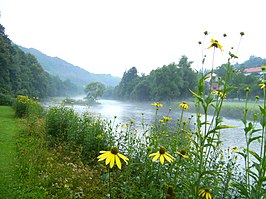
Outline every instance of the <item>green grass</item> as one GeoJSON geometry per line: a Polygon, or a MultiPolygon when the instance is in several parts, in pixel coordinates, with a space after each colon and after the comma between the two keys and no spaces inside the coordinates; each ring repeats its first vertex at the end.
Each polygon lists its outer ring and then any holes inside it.
{"type": "Polygon", "coordinates": [[[18,126],[17,124],[18,120],[14,117],[15,115],[15,111],[11,108],[13,107],[4,106],[0,106],[0,194],[1,198],[14,198],[14,194],[16,190],[17,180],[17,178],[15,174],[16,156],[16,137],[18,133],[18,126]]]}

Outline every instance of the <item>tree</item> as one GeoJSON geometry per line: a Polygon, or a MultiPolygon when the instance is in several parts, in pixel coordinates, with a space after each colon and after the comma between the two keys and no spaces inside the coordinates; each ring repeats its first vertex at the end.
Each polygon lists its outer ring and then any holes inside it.
{"type": "Polygon", "coordinates": [[[93,83],[89,83],[85,88],[85,91],[87,94],[86,98],[93,101],[96,101],[98,97],[102,97],[103,94],[106,88],[105,89],[105,85],[99,82],[91,82],[93,83]]]}
{"type": "Polygon", "coordinates": [[[138,73],[136,67],[132,67],[127,71],[125,71],[122,78],[120,83],[119,84],[116,88],[116,96],[121,99],[130,99],[132,91],[133,91],[135,86],[137,85],[139,81],[139,77],[137,73],[138,73]]]}

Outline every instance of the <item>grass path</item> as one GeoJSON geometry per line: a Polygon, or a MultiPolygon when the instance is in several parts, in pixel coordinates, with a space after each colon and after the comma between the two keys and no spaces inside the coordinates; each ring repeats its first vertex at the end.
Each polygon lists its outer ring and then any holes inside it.
{"type": "Polygon", "coordinates": [[[16,190],[16,180],[17,178],[15,174],[16,156],[16,137],[18,133],[18,128],[17,124],[18,120],[13,116],[15,115],[14,110],[10,107],[4,106],[0,106],[0,197],[1,199],[10,198],[15,198],[14,194],[16,190]]]}

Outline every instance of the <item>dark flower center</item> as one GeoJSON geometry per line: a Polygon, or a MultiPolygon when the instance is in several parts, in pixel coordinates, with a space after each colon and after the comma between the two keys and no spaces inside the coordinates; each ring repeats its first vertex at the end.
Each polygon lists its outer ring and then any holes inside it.
{"type": "Polygon", "coordinates": [[[161,154],[165,154],[166,151],[164,147],[160,147],[159,152],[161,154]]]}
{"type": "Polygon", "coordinates": [[[180,153],[183,155],[187,154],[186,153],[186,150],[185,149],[181,149],[180,153]]]}
{"type": "Polygon", "coordinates": [[[111,152],[112,154],[116,155],[118,153],[118,149],[116,147],[112,147],[111,152]]]}

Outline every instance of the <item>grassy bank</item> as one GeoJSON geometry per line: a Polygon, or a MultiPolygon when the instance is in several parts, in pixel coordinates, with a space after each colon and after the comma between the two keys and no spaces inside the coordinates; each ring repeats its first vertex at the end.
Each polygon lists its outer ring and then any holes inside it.
{"type": "MultiPolygon", "coordinates": [[[[101,198],[105,192],[103,187],[101,184],[101,169],[97,168],[99,165],[85,165],[82,161],[80,148],[72,143],[68,143],[62,140],[59,141],[53,137],[52,139],[47,133],[46,114],[39,103],[25,96],[19,96],[15,105],[16,109],[16,114],[20,119],[20,133],[15,141],[17,146],[16,174],[18,178],[19,186],[18,190],[14,194],[14,198],[36,198],[40,199],[49,198],[101,198]]],[[[53,111],[52,113],[54,117],[52,124],[55,124],[57,120],[61,121],[63,115],[55,115],[53,111]]],[[[61,129],[68,121],[64,120],[61,124],[57,123],[61,129]]],[[[66,116],[75,117],[70,110],[66,116]]],[[[63,129],[61,132],[67,131],[71,129],[63,129]]],[[[59,112],[63,114],[67,112],[59,112]]],[[[72,120],[73,125],[74,120],[72,120]]]]}
{"type": "Polygon", "coordinates": [[[16,192],[18,184],[18,180],[17,176],[15,172],[16,158],[17,154],[16,147],[16,138],[18,135],[19,130],[18,125],[18,121],[15,117],[15,112],[11,107],[5,106],[0,106],[0,147],[1,151],[0,156],[0,194],[1,198],[15,198],[14,193],[16,192]]]}
{"type": "MultiPolygon", "coordinates": [[[[220,112],[220,115],[227,118],[232,119],[236,119],[243,118],[246,102],[244,101],[236,101],[224,100],[222,108],[220,112]]],[[[251,120],[253,119],[253,115],[258,113],[260,112],[259,108],[258,104],[259,105],[263,106],[262,102],[249,101],[247,104],[249,111],[247,115],[247,119],[251,120]]],[[[189,112],[194,113],[196,112],[196,109],[195,109],[193,100],[190,99],[190,100],[185,101],[190,105],[189,112]]],[[[174,106],[177,107],[183,101],[178,101],[174,103],[174,106]]],[[[210,109],[210,113],[208,114],[213,114],[214,110],[215,109],[210,109]]]]}

